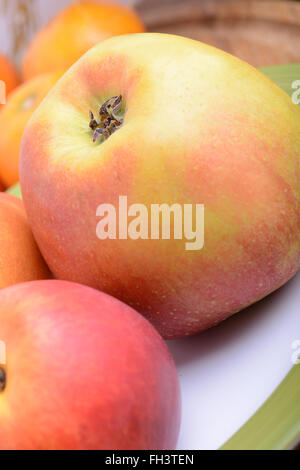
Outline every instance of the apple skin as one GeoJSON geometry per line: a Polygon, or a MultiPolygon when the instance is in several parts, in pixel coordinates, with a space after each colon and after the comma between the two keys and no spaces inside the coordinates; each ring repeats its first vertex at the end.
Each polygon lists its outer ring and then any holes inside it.
{"type": "Polygon", "coordinates": [[[280,287],[292,277],[300,267],[300,110],[282,90],[257,70],[244,62],[222,51],[196,41],[171,35],[155,34],[138,34],[109,39],[88,52],[67,72],[36,112],[23,137],[21,163],[21,184],[24,201],[33,230],[43,255],[57,278],[79,282],[104,291],[131,305],[149,319],[166,339],[193,334],[213,326],[280,287]],[[117,207],[120,194],[128,196],[128,204],[141,203],[150,208],[150,204],[205,204],[205,247],[198,251],[185,251],[185,240],[97,240],[96,235],[96,208],[103,203],[110,203],[117,207]],[[124,124],[103,143],[93,142],[89,125],[88,110],[96,113],[104,101],[119,94],[123,96],[126,108],[124,124]]]}
{"type": "Polygon", "coordinates": [[[0,193],[0,285],[0,289],[23,282],[50,278],[51,274],[42,257],[31,231],[22,201],[12,195],[4,193],[0,193]]]}
{"type": "Polygon", "coordinates": [[[7,364],[6,369],[6,387],[0,394],[0,449],[65,450],[81,450],[171,449],[176,446],[180,421],[180,395],[176,369],[172,358],[164,342],[150,323],[128,306],[105,294],[84,286],[62,281],[51,280],[31,282],[5,289],[0,292],[0,339],[6,343],[7,364]]]}

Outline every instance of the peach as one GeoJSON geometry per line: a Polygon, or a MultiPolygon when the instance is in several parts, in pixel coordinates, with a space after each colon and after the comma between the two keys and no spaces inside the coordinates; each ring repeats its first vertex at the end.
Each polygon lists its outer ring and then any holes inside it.
{"type": "MultiPolygon", "coordinates": [[[[21,184],[24,201],[35,236],[42,252],[57,278],[83,283],[106,292],[131,305],[150,319],[165,338],[173,338],[191,334],[209,328],[279,288],[295,274],[300,266],[300,109],[292,103],[290,97],[260,72],[244,62],[215,48],[187,38],[160,34],[139,34],[109,39],[88,52],[68,71],[39,108],[26,130],[22,143],[21,184]],[[128,205],[141,204],[150,210],[153,204],[204,205],[204,248],[186,250],[186,239],[144,237],[136,231],[136,239],[107,233],[107,239],[98,239],[96,232],[101,216],[97,209],[103,204],[109,204],[118,211],[120,196],[127,196],[128,205]]],[[[186,220],[191,224],[193,212],[186,220]]]]}
{"type": "Polygon", "coordinates": [[[0,365],[0,449],[9,450],[141,450],[173,449],[176,445],[180,421],[180,395],[176,369],[172,358],[164,342],[149,322],[132,309],[113,298],[84,286],[60,281],[51,280],[30,282],[4,289],[0,292],[0,339],[6,350],[6,364],[0,365]]]}
{"type": "Polygon", "coordinates": [[[49,278],[50,273],[39,251],[30,229],[22,201],[11,195],[0,192],[0,224],[1,228],[0,233],[0,289],[5,287],[23,282],[49,278]]]}

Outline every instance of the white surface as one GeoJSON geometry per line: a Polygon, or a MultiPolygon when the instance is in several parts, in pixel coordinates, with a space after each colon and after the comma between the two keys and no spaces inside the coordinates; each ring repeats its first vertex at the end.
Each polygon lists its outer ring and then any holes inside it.
{"type": "Polygon", "coordinates": [[[257,304],[243,311],[211,330],[183,340],[169,341],[168,345],[177,365],[181,384],[182,396],[182,426],[177,449],[217,449],[238,430],[263,403],[281,382],[292,366],[292,342],[296,339],[300,339],[300,272],[289,283],[257,304]]]}

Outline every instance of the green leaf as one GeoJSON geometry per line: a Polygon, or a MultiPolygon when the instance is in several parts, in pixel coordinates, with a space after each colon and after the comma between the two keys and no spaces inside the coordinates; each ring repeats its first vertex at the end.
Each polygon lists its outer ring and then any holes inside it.
{"type": "Polygon", "coordinates": [[[15,196],[21,199],[22,199],[22,197],[21,188],[19,183],[16,184],[8,189],[6,192],[15,196]]]}
{"type": "Polygon", "coordinates": [[[300,440],[300,365],[295,365],[280,385],[271,396],[243,427],[230,439],[221,448],[221,450],[278,450],[289,449],[296,445],[300,440]]]}
{"type": "Polygon", "coordinates": [[[292,87],[293,82],[300,79],[300,63],[294,63],[296,64],[277,65],[265,67],[260,67],[259,70],[265,74],[288,94],[291,96],[296,91],[292,87]]]}

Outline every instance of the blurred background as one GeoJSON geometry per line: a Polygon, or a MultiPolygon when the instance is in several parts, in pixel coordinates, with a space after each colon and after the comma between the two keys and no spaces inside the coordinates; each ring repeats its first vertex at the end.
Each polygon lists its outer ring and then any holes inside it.
{"type": "MultiPolygon", "coordinates": [[[[219,47],[236,55],[256,66],[293,62],[300,62],[300,2],[292,0],[132,0],[119,0],[123,3],[135,7],[144,21],[149,31],[170,32],[195,38],[219,47]]],[[[75,0],[0,0],[0,53],[7,55],[18,64],[26,47],[35,32],[43,26],[57,13],[75,0]]]]}

